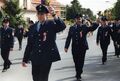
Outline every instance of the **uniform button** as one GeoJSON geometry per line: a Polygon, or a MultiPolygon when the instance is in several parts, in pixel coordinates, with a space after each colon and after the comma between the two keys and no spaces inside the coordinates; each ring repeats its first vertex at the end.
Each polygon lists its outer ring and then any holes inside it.
{"type": "Polygon", "coordinates": [[[37,35],[40,36],[40,34],[37,35]]]}
{"type": "Polygon", "coordinates": [[[39,41],[41,41],[40,39],[39,41]]]}
{"type": "Polygon", "coordinates": [[[41,51],[42,50],[39,50],[39,54],[41,51]]]}
{"type": "Polygon", "coordinates": [[[53,50],[54,50],[54,48],[50,49],[53,50]]]}
{"type": "Polygon", "coordinates": [[[39,46],[41,46],[40,44],[39,46]]]}

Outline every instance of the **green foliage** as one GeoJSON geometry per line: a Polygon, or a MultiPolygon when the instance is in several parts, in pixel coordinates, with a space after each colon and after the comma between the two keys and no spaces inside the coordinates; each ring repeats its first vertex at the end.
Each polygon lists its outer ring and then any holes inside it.
{"type": "Polygon", "coordinates": [[[114,8],[112,8],[111,11],[112,16],[112,20],[116,19],[115,18],[115,15],[114,8]]]}
{"type": "Polygon", "coordinates": [[[107,17],[108,20],[112,20],[115,19],[114,12],[113,8],[109,8],[111,9],[106,9],[103,13],[103,15],[107,17]]]}
{"type": "Polygon", "coordinates": [[[96,17],[94,16],[92,11],[88,8],[86,9],[87,8],[82,8],[82,12],[81,13],[85,15],[88,15],[89,18],[93,20],[95,20],[96,17]]]}
{"type": "Polygon", "coordinates": [[[113,11],[114,10],[115,19],[116,18],[120,18],[120,0],[118,0],[114,7],[113,11]]]}
{"type": "Polygon", "coordinates": [[[80,13],[86,15],[87,15],[92,19],[94,20],[95,18],[95,16],[93,16],[93,12],[88,8],[89,9],[83,8],[82,7],[78,1],[79,0],[74,0],[71,2],[71,6],[68,6],[67,4],[66,9],[66,13],[67,11],[66,15],[66,19],[70,21],[73,21],[75,15],[80,13]]]}
{"type": "Polygon", "coordinates": [[[74,19],[74,16],[79,13],[81,12],[81,6],[78,1],[79,0],[74,0],[70,3],[73,5],[69,6],[67,4],[66,9],[67,9],[66,18],[67,20],[74,19]]]}
{"type": "Polygon", "coordinates": [[[2,17],[2,12],[0,10],[0,20],[2,17]]]}
{"type": "Polygon", "coordinates": [[[2,8],[2,10],[4,14],[3,16],[4,16],[8,15],[10,19],[10,22],[11,26],[15,28],[18,23],[23,24],[25,27],[26,23],[25,25],[25,20],[23,18],[24,10],[20,8],[19,7],[19,1],[17,0],[11,0],[8,2],[9,1],[5,1],[5,4],[2,8]]]}

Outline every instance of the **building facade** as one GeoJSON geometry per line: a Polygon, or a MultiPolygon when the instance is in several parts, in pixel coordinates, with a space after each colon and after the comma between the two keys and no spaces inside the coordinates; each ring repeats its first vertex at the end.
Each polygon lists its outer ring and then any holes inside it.
{"type": "MultiPolygon", "coordinates": [[[[25,20],[33,20],[34,22],[37,21],[37,15],[36,17],[37,13],[36,15],[36,9],[35,9],[37,5],[41,3],[40,0],[19,0],[19,4],[20,8],[25,9],[25,12],[23,16],[24,16],[25,20]]],[[[55,11],[57,14],[59,16],[63,19],[65,20],[66,18],[66,7],[60,3],[56,0],[50,0],[50,5],[54,7],[55,11]]],[[[6,0],[0,0],[0,10],[1,8],[4,4],[4,1],[6,0]]],[[[51,19],[52,18],[48,13],[48,18],[51,19]]]]}
{"type": "Polygon", "coordinates": [[[1,9],[1,8],[4,4],[4,0],[0,0],[0,11],[1,9]]]}
{"type": "MultiPolygon", "coordinates": [[[[37,5],[41,3],[40,0],[19,0],[20,6],[21,8],[25,9],[25,12],[24,17],[26,20],[30,20],[37,21],[36,10],[37,9],[35,9],[37,5]]],[[[53,8],[54,6],[55,11],[57,14],[59,16],[63,19],[65,20],[66,18],[65,19],[66,15],[66,7],[58,2],[57,0],[50,0],[50,4],[53,8]]],[[[51,19],[52,18],[48,13],[48,18],[51,19]]]]}

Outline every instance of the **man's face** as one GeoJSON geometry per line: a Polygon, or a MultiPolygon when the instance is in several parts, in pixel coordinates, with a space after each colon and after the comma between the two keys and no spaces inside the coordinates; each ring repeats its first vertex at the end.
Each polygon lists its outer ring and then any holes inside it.
{"type": "Polygon", "coordinates": [[[120,24],[120,20],[118,20],[119,25],[120,24]]]}
{"type": "Polygon", "coordinates": [[[78,24],[82,23],[82,18],[80,17],[78,18],[77,19],[76,17],[75,22],[78,24]]]}
{"type": "Polygon", "coordinates": [[[107,21],[105,21],[101,20],[101,24],[103,25],[107,25],[107,21]]]}
{"type": "Polygon", "coordinates": [[[6,27],[10,26],[9,25],[9,22],[3,22],[3,26],[6,27]]]}
{"type": "Polygon", "coordinates": [[[29,26],[33,25],[33,23],[29,23],[29,26]]]}
{"type": "Polygon", "coordinates": [[[47,13],[46,15],[46,13],[38,12],[37,15],[39,21],[44,21],[46,18],[47,13]]]}
{"type": "Polygon", "coordinates": [[[116,25],[117,24],[120,24],[120,20],[115,20],[116,25]]]}

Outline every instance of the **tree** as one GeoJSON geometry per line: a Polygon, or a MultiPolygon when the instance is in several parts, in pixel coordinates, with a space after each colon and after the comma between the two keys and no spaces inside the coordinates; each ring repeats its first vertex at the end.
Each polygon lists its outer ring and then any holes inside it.
{"type": "Polygon", "coordinates": [[[113,13],[115,17],[116,18],[120,18],[120,0],[117,0],[117,1],[113,9],[113,13]]]}
{"type": "Polygon", "coordinates": [[[2,12],[0,10],[0,20],[2,17],[2,12]]]}
{"type": "Polygon", "coordinates": [[[108,20],[113,20],[114,18],[114,16],[112,12],[113,12],[113,9],[106,9],[103,14],[105,15],[103,16],[106,16],[108,20]]]}
{"type": "Polygon", "coordinates": [[[81,6],[78,1],[79,0],[74,0],[70,3],[73,5],[69,6],[67,4],[66,8],[67,12],[66,14],[66,18],[67,20],[74,19],[75,15],[81,12],[81,6]]]}
{"type": "Polygon", "coordinates": [[[14,27],[15,28],[18,23],[20,23],[24,25],[25,25],[25,20],[23,18],[24,10],[20,8],[19,7],[19,1],[17,0],[8,0],[10,1],[6,0],[5,3],[5,4],[2,8],[2,10],[4,14],[3,16],[5,17],[6,15],[9,16],[11,25],[11,27],[14,27]]]}
{"type": "Polygon", "coordinates": [[[95,16],[94,16],[92,11],[88,8],[86,9],[87,8],[82,8],[82,12],[80,13],[84,14],[84,15],[89,17],[90,19],[95,20],[95,16]]]}
{"type": "Polygon", "coordinates": [[[88,8],[89,9],[83,8],[82,7],[79,2],[78,0],[74,0],[71,2],[71,6],[68,6],[67,4],[66,9],[66,18],[67,20],[71,20],[72,19],[73,20],[75,16],[75,15],[80,13],[86,15],[90,18],[94,20],[95,18],[95,16],[93,16],[93,12],[88,8]]]}

